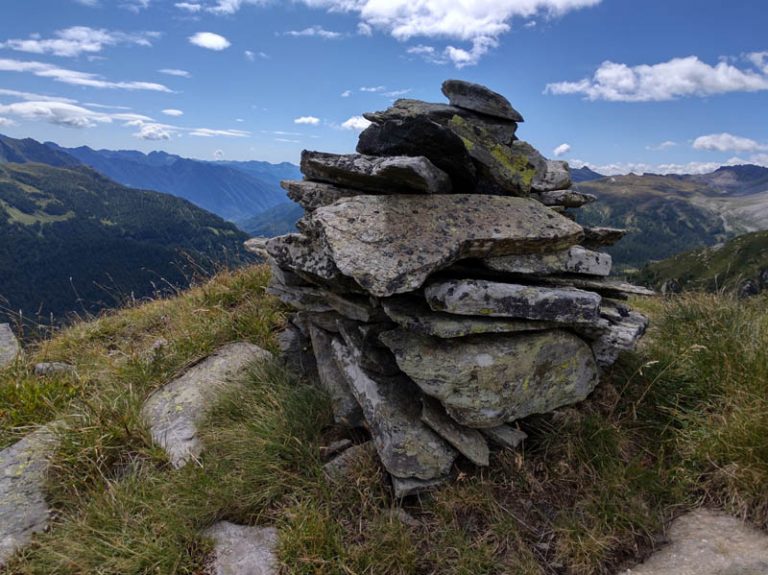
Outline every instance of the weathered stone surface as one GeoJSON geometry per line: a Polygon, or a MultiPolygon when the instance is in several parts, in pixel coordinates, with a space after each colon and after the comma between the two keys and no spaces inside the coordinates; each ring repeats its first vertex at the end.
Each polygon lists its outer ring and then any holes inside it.
{"type": "Polygon", "coordinates": [[[304,272],[325,280],[336,280],[341,274],[333,261],[327,247],[321,242],[310,238],[302,234],[295,233],[271,238],[266,244],[266,249],[272,259],[279,267],[293,271],[304,272]]]}
{"type": "Polygon", "coordinates": [[[312,351],[308,328],[304,329],[302,325],[295,322],[289,322],[283,329],[279,331],[276,337],[279,348],[279,360],[286,369],[301,377],[311,378],[315,376],[317,369],[315,357],[312,351]]]}
{"type": "Polygon", "coordinates": [[[372,459],[376,454],[376,448],[373,441],[367,441],[367,442],[349,447],[323,466],[323,472],[328,480],[335,482],[351,479],[356,466],[363,464],[367,460],[372,459]]]}
{"type": "Polygon", "coordinates": [[[699,509],[675,519],[667,534],[672,543],[656,553],[643,563],[631,569],[625,571],[620,575],[764,575],[768,573],[768,535],[747,525],[742,521],[721,513],[703,509],[699,509]]]}
{"type": "Polygon", "coordinates": [[[198,457],[202,451],[202,445],[197,434],[197,428],[211,402],[223,392],[239,384],[237,379],[243,375],[251,364],[257,361],[264,361],[272,357],[270,353],[252,344],[244,342],[229,343],[209,357],[191,368],[181,376],[154,392],[147,400],[142,409],[142,416],[149,427],[153,440],[167,452],[172,465],[177,468],[182,467],[191,459],[198,457]]]}
{"type": "Polygon", "coordinates": [[[16,550],[17,550],[31,541],[33,534],[43,531],[48,523],[50,512],[45,499],[44,485],[49,465],[49,458],[58,445],[55,431],[48,427],[43,427],[5,450],[0,451],[0,569],[16,550]]]}
{"type": "Polygon", "coordinates": [[[374,321],[379,315],[379,311],[371,303],[368,297],[351,294],[343,296],[320,288],[312,287],[286,287],[269,283],[266,292],[275,296],[288,305],[298,310],[315,313],[334,311],[352,320],[365,322],[374,321]]]}
{"type": "Polygon", "coordinates": [[[34,369],[35,375],[42,377],[51,375],[70,374],[75,373],[75,367],[69,364],[61,362],[44,362],[35,364],[34,369]]]}
{"type": "Polygon", "coordinates": [[[264,528],[238,525],[225,521],[220,521],[203,532],[203,536],[211,539],[215,542],[214,557],[211,573],[215,575],[278,575],[279,567],[276,555],[279,538],[277,530],[273,528],[264,528]]]}
{"type": "Polygon", "coordinates": [[[461,108],[444,104],[431,103],[410,99],[398,99],[391,107],[384,111],[363,114],[365,118],[375,123],[381,123],[391,120],[406,120],[423,117],[450,128],[450,121],[456,116],[464,118],[481,127],[497,142],[505,145],[509,145],[516,140],[517,123],[480,114],[461,108]]]}
{"type": "Polygon", "coordinates": [[[313,287],[313,284],[303,277],[293,271],[282,268],[273,260],[269,260],[271,277],[270,280],[273,284],[284,288],[289,287],[313,287]]]}
{"type": "Polygon", "coordinates": [[[622,351],[633,351],[639,339],[644,335],[648,325],[648,319],[640,313],[634,312],[629,312],[627,317],[623,318],[617,322],[611,324],[607,332],[591,344],[597,362],[602,368],[614,364],[622,351]]]}
{"type": "Polygon", "coordinates": [[[512,426],[504,424],[496,427],[482,429],[482,433],[486,436],[493,442],[498,445],[507,449],[514,450],[528,437],[526,433],[512,426]]]}
{"type": "Polygon", "coordinates": [[[412,478],[400,478],[393,475],[391,477],[395,499],[402,499],[411,496],[425,493],[433,491],[445,483],[446,479],[440,478],[429,480],[423,480],[412,478]]]}
{"type": "Polygon", "coordinates": [[[430,397],[424,397],[421,418],[426,424],[472,462],[479,466],[487,466],[489,462],[489,451],[487,443],[479,431],[461,425],[454,421],[445,411],[440,402],[430,397]]]}
{"type": "Polygon", "coordinates": [[[545,205],[550,206],[556,206],[568,208],[578,208],[582,206],[596,201],[596,196],[566,189],[557,189],[559,190],[547,191],[538,193],[533,196],[545,205]]]}
{"type": "Polygon", "coordinates": [[[476,170],[471,158],[462,140],[449,129],[423,116],[405,120],[389,120],[380,124],[374,123],[361,133],[357,147],[358,153],[376,156],[423,156],[430,160],[434,165],[450,176],[454,192],[470,193],[474,188],[476,181],[476,170]]]}
{"type": "Polygon", "coordinates": [[[425,297],[430,307],[434,310],[460,315],[521,318],[531,320],[550,321],[560,323],[590,323],[599,320],[600,296],[594,293],[568,288],[562,289],[494,282],[483,280],[450,280],[429,285],[425,291],[425,297]]]}
{"type": "Polygon", "coordinates": [[[442,86],[442,92],[448,98],[451,105],[484,114],[516,122],[523,122],[524,120],[520,113],[516,111],[505,97],[481,85],[459,80],[446,80],[442,86]]]}
{"type": "Polygon", "coordinates": [[[579,225],[558,215],[534,200],[511,197],[487,197],[471,194],[432,196],[399,195],[395,196],[360,196],[340,200],[333,205],[317,209],[311,216],[311,226],[324,236],[336,264],[343,274],[355,279],[360,286],[380,297],[411,291],[420,287],[430,274],[462,258],[495,256],[519,253],[551,251],[568,247],[578,242],[583,234],[579,225]],[[414,234],[419,238],[418,250],[413,243],[414,234]]]}
{"type": "Polygon", "coordinates": [[[432,311],[423,299],[404,296],[398,296],[382,300],[383,308],[388,316],[401,327],[416,333],[444,338],[451,338],[490,333],[509,333],[539,331],[555,328],[557,324],[550,322],[539,322],[501,318],[462,316],[432,311]]]}
{"type": "Polygon", "coordinates": [[[256,255],[266,260],[269,254],[266,249],[266,244],[269,238],[261,237],[255,237],[257,238],[252,238],[244,242],[244,247],[247,251],[256,255]]]}
{"type": "Polygon", "coordinates": [[[484,259],[483,264],[487,267],[496,271],[520,274],[547,274],[570,273],[599,276],[609,276],[612,265],[612,257],[608,254],[591,251],[579,246],[573,246],[567,250],[543,254],[517,255],[484,259]]]}
{"type": "Polygon", "coordinates": [[[281,182],[281,187],[286,190],[289,198],[300,205],[306,210],[310,211],[323,206],[332,204],[337,200],[343,197],[349,197],[360,194],[360,192],[352,189],[335,186],[331,184],[308,181],[298,181],[286,180],[281,182]]]}
{"type": "Polygon", "coordinates": [[[452,192],[450,179],[446,173],[439,169],[426,158],[402,156],[392,157],[379,157],[354,154],[348,155],[339,155],[304,150],[301,159],[301,171],[309,179],[376,193],[389,194],[403,192],[434,194],[443,194],[452,192]]]}
{"type": "Polygon", "coordinates": [[[478,336],[447,340],[397,330],[383,333],[380,338],[394,353],[400,367],[426,394],[439,399],[453,419],[466,426],[477,428],[490,428],[537,413],[544,413],[565,405],[583,400],[597,384],[597,368],[592,352],[587,344],[575,335],[562,331],[502,336],[478,336]]]}
{"type": "Polygon", "coordinates": [[[654,291],[644,287],[631,284],[621,281],[606,278],[566,277],[541,276],[535,280],[539,283],[560,287],[573,288],[584,290],[589,290],[614,297],[619,296],[633,295],[650,296],[657,295],[654,291]]]}
{"type": "Polygon", "coordinates": [[[0,369],[9,365],[14,361],[21,351],[20,345],[9,324],[3,322],[0,326],[0,369]]]}
{"type": "Polygon", "coordinates": [[[371,432],[375,446],[384,466],[390,474],[397,477],[430,480],[443,477],[448,473],[457,454],[447,443],[420,420],[421,404],[418,389],[405,377],[387,379],[381,378],[373,379],[361,369],[358,359],[359,354],[337,340],[332,343],[336,359],[363,411],[371,432]]]}
{"type": "Polygon", "coordinates": [[[594,249],[615,244],[625,236],[628,230],[606,227],[584,227],[584,238],[582,245],[587,248],[594,249]]]}
{"type": "Polygon", "coordinates": [[[332,345],[333,336],[310,323],[309,331],[320,381],[323,387],[330,396],[335,422],[344,424],[354,427],[361,426],[364,422],[362,411],[350,389],[347,381],[338,366],[332,350],[332,345]]]}
{"type": "Polygon", "coordinates": [[[539,192],[547,192],[569,188],[572,185],[569,168],[567,162],[552,160],[546,160],[544,170],[538,170],[532,182],[532,190],[539,192]]]}

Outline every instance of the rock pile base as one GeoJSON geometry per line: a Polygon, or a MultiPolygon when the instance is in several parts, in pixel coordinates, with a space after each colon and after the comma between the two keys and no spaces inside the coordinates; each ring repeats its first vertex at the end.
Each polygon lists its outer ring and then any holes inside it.
{"type": "Polygon", "coordinates": [[[596,199],[572,190],[567,163],[548,160],[515,135],[522,117],[504,97],[478,85],[452,80],[442,85],[449,105],[400,99],[386,111],[365,115],[373,124],[361,134],[357,154],[343,155],[306,151],[301,155],[305,181],[283,182],[289,196],[307,210],[295,233],[253,245],[268,252],[273,273],[269,291],[297,311],[285,340],[296,365],[311,365],[300,350],[312,349],[320,382],[329,391],[338,423],[366,427],[400,497],[432,487],[449,478],[454,462],[460,455],[480,466],[489,464],[489,443],[512,449],[526,436],[514,426],[518,420],[583,400],[597,386],[600,370],[614,363],[620,351],[632,349],[646,327],[647,319],[625,306],[626,293],[647,293],[642,289],[610,280],[611,256],[594,250],[619,240],[624,232],[606,228],[583,229],[567,211],[596,199]]]}

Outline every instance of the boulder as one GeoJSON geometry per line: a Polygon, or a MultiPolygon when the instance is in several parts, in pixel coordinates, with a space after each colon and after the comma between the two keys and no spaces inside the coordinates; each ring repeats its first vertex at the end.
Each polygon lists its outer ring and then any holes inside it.
{"type": "Polygon", "coordinates": [[[226,521],[220,521],[204,531],[201,535],[214,541],[214,556],[210,571],[205,571],[214,575],[277,575],[279,571],[278,561],[276,556],[279,539],[277,530],[273,528],[267,528],[237,525],[226,521]]]}
{"type": "Polygon", "coordinates": [[[447,475],[457,455],[453,448],[420,420],[421,404],[418,389],[405,377],[374,379],[364,372],[357,361],[359,354],[337,340],[333,340],[332,345],[336,359],[362,409],[369,426],[375,447],[384,466],[391,475],[405,479],[435,480],[447,475]]]}
{"type": "Polygon", "coordinates": [[[303,207],[305,210],[310,211],[322,206],[329,205],[341,198],[345,197],[349,197],[360,194],[360,192],[352,189],[340,187],[325,183],[308,181],[295,181],[287,180],[281,182],[281,187],[286,190],[289,198],[303,207]]]}
{"type": "Polygon", "coordinates": [[[440,402],[430,397],[424,397],[421,418],[425,423],[463,455],[477,466],[489,466],[489,451],[487,443],[479,431],[461,425],[454,421],[445,411],[440,402]]]}
{"type": "Polygon", "coordinates": [[[610,255],[604,253],[592,251],[579,246],[573,246],[567,250],[544,254],[517,255],[483,259],[482,263],[490,269],[501,272],[517,274],[534,274],[543,275],[569,273],[596,276],[609,276],[612,265],[612,259],[610,255]]]}
{"type": "Polygon", "coordinates": [[[557,190],[564,190],[571,186],[571,179],[569,169],[567,162],[561,161],[546,160],[544,170],[538,170],[532,182],[532,190],[545,193],[557,190]]]}
{"type": "Polygon", "coordinates": [[[460,315],[517,318],[571,324],[593,323],[599,319],[601,297],[595,293],[569,288],[552,288],[477,280],[448,280],[427,286],[425,296],[430,307],[434,310],[460,315]]]}
{"type": "Polygon", "coordinates": [[[516,111],[505,97],[481,85],[459,80],[446,80],[442,86],[442,92],[448,98],[451,105],[487,115],[515,122],[523,122],[524,120],[520,113],[516,111]]]}
{"type": "Polygon", "coordinates": [[[547,191],[538,193],[533,196],[547,206],[557,206],[567,208],[578,208],[597,200],[596,196],[567,189],[557,189],[559,190],[547,191]]]}
{"type": "Polygon", "coordinates": [[[310,217],[309,224],[317,234],[322,234],[340,271],[372,294],[381,297],[415,290],[421,286],[429,275],[463,258],[546,252],[566,248],[577,243],[583,234],[579,225],[555,213],[534,200],[523,198],[456,194],[452,195],[420,196],[414,195],[379,196],[368,195],[342,199],[330,206],[317,209],[310,217]],[[414,246],[414,236],[418,237],[418,246],[414,246]]]}
{"type": "Polygon", "coordinates": [[[16,358],[21,352],[21,347],[9,324],[3,322],[0,326],[0,369],[9,365],[14,362],[16,358]]]}
{"type": "Polygon", "coordinates": [[[549,412],[559,407],[583,400],[596,386],[598,374],[592,351],[585,342],[573,334],[559,330],[540,333],[499,336],[477,336],[447,340],[396,330],[381,334],[380,338],[393,352],[401,369],[428,395],[437,398],[445,407],[449,415],[460,424],[475,428],[492,428],[533,414],[549,412]]]}
{"type": "Polygon", "coordinates": [[[388,157],[365,156],[357,154],[341,155],[304,150],[301,157],[301,171],[309,179],[370,192],[387,194],[396,193],[412,193],[443,194],[452,192],[450,179],[446,173],[439,169],[425,157],[410,157],[406,156],[388,157]]]}

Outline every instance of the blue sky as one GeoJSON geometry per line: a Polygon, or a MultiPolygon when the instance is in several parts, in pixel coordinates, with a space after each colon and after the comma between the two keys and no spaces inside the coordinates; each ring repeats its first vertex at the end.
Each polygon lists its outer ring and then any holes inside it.
{"type": "Polygon", "coordinates": [[[581,165],[584,161],[606,173],[653,170],[667,172],[708,171],[721,164],[750,162],[768,165],[768,12],[763,1],[743,0],[202,0],[5,0],[0,25],[0,133],[76,146],[166,151],[203,159],[297,161],[302,148],[353,152],[364,112],[386,108],[397,96],[444,102],[439,85],[449,77],[483,83],[507,96],[527,120],[517,133],[545,153],[581,165]]]}

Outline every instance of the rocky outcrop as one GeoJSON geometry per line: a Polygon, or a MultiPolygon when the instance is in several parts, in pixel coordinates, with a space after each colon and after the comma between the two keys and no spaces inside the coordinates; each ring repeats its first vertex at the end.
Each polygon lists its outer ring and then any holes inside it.
{"type": "Polygon", "coordinates": [[[270,240],[267,245],[274,273],[268,291],[299,312],[292,319],[305,343],[310,338],[320,384],[329,392],[337,424],[364,427],[372,442],[351,448],[327,465],[330,478],[358,453],[373,449],[390,476],[396,498],[432,490],[451,475],[454,460],[461,457],[478,466],[488,465],[495,449],[516,449],[525,438],[524,418],[581,401],[596,387],[601,369],[611,365],[622,351],[631,350],[646,328],[647,320],[617,300],[648,291],[609,278],[612,260],[598,248],[619,240],[624,231],[605,228],[583,229],[568,211],[596,199],[570,190],[571,178],[566,162],[548,160],[516,135],[521,116],[504,97],[480,85],[448,80],[443,86],[449,105],[399,99],[387,110],[363,115],[373,123],[361,135],[355,156],[305,152],[301,161],[305,181],[283,183],[290,196],[307,210],[297,233],[270,240]]]}

